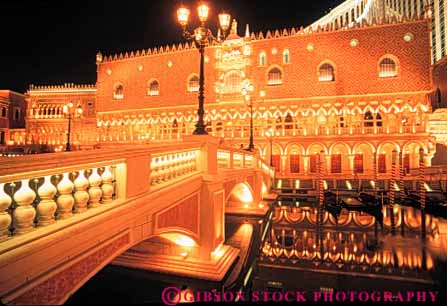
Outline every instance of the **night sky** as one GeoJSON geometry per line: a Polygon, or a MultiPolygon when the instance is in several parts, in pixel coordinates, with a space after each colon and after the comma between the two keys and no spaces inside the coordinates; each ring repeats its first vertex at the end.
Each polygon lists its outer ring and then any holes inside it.
{"type": "MultiPolygon", "coordinates": [[[[0,89],[9,89],[23,93],[28,89],[30,84],[41,85],[54,85],[66,83],[95,84],[96,80],[95,54],[100,50],[105,55],[148,48],[182,41],[181,30],[176,21],[176,9],[180,2],[175,0],[129,0],[125,1],[107,0],[0,0],[0,89]]],[[[306,26],[321,17],[332,8],[344,1],[340,0],[275,0],[271,1],[259,0],[207,0],[211,8],[210,25],[215,27],[218,13],[223,8],[238,20],[240,35],[244,32],[245,24],[250,24],[250,30],[256,32],[263,30],[306,26]]],[[[197,20],[196,11],[192,9],[196,7],[197,0],[182,0],[191,8],[193,22],[197,20]]]]}

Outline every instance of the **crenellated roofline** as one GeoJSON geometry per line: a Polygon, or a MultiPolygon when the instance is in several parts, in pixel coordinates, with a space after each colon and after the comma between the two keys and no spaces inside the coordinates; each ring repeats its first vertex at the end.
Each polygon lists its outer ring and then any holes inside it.
{"type": "Polygon", "coordinates": [[[96,91],[96,85],[94,84],[79,84],[69,83],[65,83],[62,85],[37,85],[31,84],[28,93],[43,92],[65,92],[74,91],[72,92],[79,91],[96,91]]]}
{"type": "MultiPolygon", "coordinates": [[[[394,16],[390,16],[378,21],[374,18],[373,18],[370,24],[365,20],[361,22],[357,22],[349,27],[346,23],[343,27],[337,27],[333,24],[328,24],[323,27],[319,25],[316,29],[311,26],[304,28],[302,25],[300,28],[296,27],[273,30],[261,31],[257,33],[252,32],[249,38],[252,41],[257,41],[281,38],[293,36],[305,36],[323,33],[341,32],[356,29],[363,29],[387,25],[411,23],[419,22],[427,19],[423,16],[409,19],[405,16],[400,17],[394,16]]],[[[178,52],[188,51],[196,48],[194,43],[185,42],[187,43],[182,43],[151,48],[147,49],[103,56],[100,51],[97,55],[97,64],[112,62],[135,58],[167,54],[178,52]]]]}

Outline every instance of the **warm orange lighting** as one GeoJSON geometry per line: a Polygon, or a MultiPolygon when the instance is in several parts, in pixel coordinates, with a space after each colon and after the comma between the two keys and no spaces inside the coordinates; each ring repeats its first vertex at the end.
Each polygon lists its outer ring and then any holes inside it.
{"type": "Polygon", "coordinates": [[[206,22],[207,18],[208,20],[209,11],[209,7],[204,3],[203,3],[199,5],[197,10],[198,10],[199,21],[200,20],[202,22],[206,22]]]}
{"type": "Polygon", "coordinates": [[[248,203],[249,204],[253,202],[253,197],[251,192],[247,185],[241,183],[234,187],[233,192],[232,192],[234,196],[248,207],[248,203]]]}
{"type": "Polygon", "coordinates": [[[217,258],[221,258],[223,256],[224,252],[222,249],[222,246],[220,246],[216,248],[211,254],[213,257],[217,258]]]}
{"type": "Polygon", "coordinates": [[[219,14],[219,19],[220,25],[223,31],[227,31],[229,29],[231,20],[231,16],[229,14],[222,12],[224,13],[219,14]]]}
{"type": "Polygon", "coordinates": [[[263,98],[266,96],[266,92],[263,90],[261,90],[260,93],[260,97],[263,98]]]}
{"type": "Polygon", "coordinates": [[[187,8],[183,6],[177,10],[177,16],[179,24],[184,27],[188,24],[190,14],[190,10],[187,8]]]}
{"type": "Polygon", "coordinates": [[[178,233],[168,233],[164,234],[161,234],[160,236],[178,245],[178,246],[187,247],[193,247],[197,245],[195,241],[191,238],[182,234],[178,233]]]}

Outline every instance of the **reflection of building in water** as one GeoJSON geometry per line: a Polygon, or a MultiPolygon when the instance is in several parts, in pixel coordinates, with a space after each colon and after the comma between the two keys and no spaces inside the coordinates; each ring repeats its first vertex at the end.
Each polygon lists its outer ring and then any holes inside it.
{"type": "Polygon", "coordinates": [[[445,244],[445,234],[439,225],[447,222],[426,215],[426,237],[427,249],[423,248],[420,242],[421,232],[421,212],[412,208],[395,206],[393,211],[394,219],[392,223],[390,213],[386,208],[383,212],[383,228],[377,223],[375,218],[365,213],[344,211],[336,220],[329,212],[324,212],[321,223],[317,221],[317,209],[305,208],[275,207],[274,224],[270,235],[264,245],[261,258],[261,265],[279,265],[302,269],[333,270],[349,273],[361,272],[390,278],[405,276],[413,276],[419,279],[430,279],[429,272],[435,270],[436,258],[442,255],[445,259],[446,254],[440,254],[430,251],[445,244]],[[382,242],[380,248],[374,248],[376,239],[382,242]],[[317,234],[317,226],[321,226],[321,235],[317,234]],[[391,224],[394,224],[394,231],[391,230],[391,224]]]}

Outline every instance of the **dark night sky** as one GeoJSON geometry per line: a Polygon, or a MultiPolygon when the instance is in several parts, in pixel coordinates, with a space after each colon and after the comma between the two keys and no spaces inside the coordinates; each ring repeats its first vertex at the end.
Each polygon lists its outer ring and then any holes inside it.
{"type": "MultiPolygon", "coordinates": [[[[129,0],[125,1],[107,0],[34,0],[30,1],[20,0],[0,0],[0,89],[9,89],[24,93],[30,84],[43,85],[70,83],[95,83],[96,79],[95,56],[98,50],[105,54],[145,49],[153,47],[182,41],[180,28],[176,22],[175,12],[180,1],[174,0],[129,0]]],[[[296,26],[306,26],[321,17],[328,10],[344,1],[337,0],[207,0],[212,9],[210,20],[217,20],[216,14],[223,8],[239,21],[239,33],[243,33],[246,23],[250,23],[251,31],[256,31],[296,26]]],[[[183,2],[193,9],[198,0],[184,0],[183,2]]],[[[196,10],[192,11],[192,19],[196,21],[196,10]]]]}

